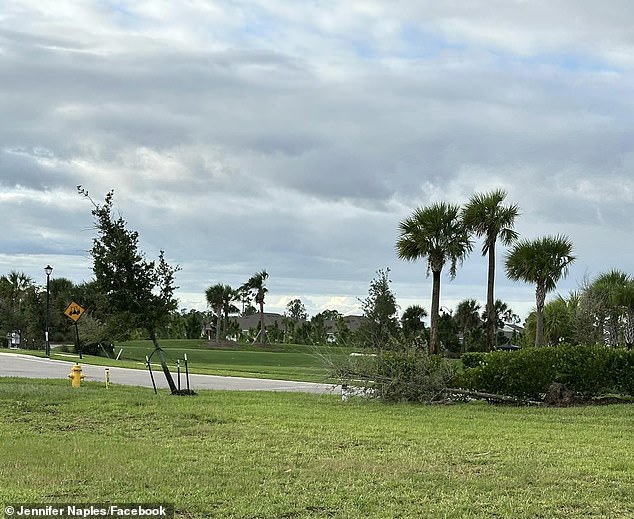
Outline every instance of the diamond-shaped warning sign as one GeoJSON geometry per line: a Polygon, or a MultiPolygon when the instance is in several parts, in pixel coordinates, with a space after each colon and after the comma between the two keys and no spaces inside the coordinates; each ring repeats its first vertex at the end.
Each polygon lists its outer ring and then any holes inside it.
{"type": "Polygon", "coordinates": [[[71,302],[67,307],[64,312],[67,317],[76,322],[78,321],[80,317],[85,313],[85,309],[75,302],[71,302]]]}

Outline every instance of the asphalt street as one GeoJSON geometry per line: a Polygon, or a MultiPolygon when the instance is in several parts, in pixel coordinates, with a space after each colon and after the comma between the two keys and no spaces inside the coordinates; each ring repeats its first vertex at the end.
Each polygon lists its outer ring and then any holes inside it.
{"type": "MultiPolygon", "coordinates": [[[[342,388],[336,385],[304,382],[207,375],[190,374],[190,386],[194,391],[199,390],[267,391],[288,392],[299,392],[325,394],[340,394],[342,388]]],[[[57,379],[67,379],[74,362],[49,359],[20,354],[6,353],[0,353],[0,377],[48,378],[57,379]]],[[[110,367],[110,383],[146,387],[152,387],[150,376],[147,370],[114,367],[110,367]]],[[[81,364],[85,380],[105,382],[105,366],[81,364]]],[[[154,378],[158,388],[169,388],[160,366],[153,366],[154,378]]],[[[186,388],[185,375],[181,374],[181,388],[186,388]]],[[[176,373],[172,373],[173,377],[176,383],[176,373]]]]}

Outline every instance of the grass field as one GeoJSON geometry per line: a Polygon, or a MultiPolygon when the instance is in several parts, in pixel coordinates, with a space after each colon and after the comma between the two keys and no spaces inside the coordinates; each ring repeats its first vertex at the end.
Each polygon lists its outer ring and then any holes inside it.
{"type": "MultiPolygon", "coordinates": [[[[329,347],[320,348],[302,345],[273,345],[264,347],[245,345],[237,345],[229,349],[211,348],[205,340],[165,340],[160,342],[172,369],[176,369],[176,360],[180,359],[182,364],[184,353],[188,356],[190,372],[195,373],[262,378],[319,382],[328,381],[329,370],[324,360],[324,353],[335,356],[348,354],[348,350],[329,347]]],[[[115,344],[115,353],[124,348],[120,360],[109,360],[105,357],[96,357],[84,355],[84,363],[99,364],[144,369],[145,359],[154,349],[150,340],[139,340],[115,344]]],[[[53,357],[62,360],[78,360],[77,356],[61,353],[53,349],[53,357]]],[[[43,352],[31,352],[41,356],[43,352]]],[[[155,357],[152,362],[159,362],[155,357]]],[[[24,354],[29,351],[19,351],[24,354]]]]}
{"type": "Polygon", "coordinates": [[[40,381],[0,379],[0,502],[6,503],[174,502],[178,517],[261,518],[565,518],[634,517],[634,462],[631,435],[634,405],[556,409],[501,407],[477,404],[446,406],[383,405],[367,401],[342,402],[335,397],[298,394],[206,392],[194,397],[175,397],[138,388],[114,387],[107,391],[93,382],[73,391],[65,381],[40,381]]]}

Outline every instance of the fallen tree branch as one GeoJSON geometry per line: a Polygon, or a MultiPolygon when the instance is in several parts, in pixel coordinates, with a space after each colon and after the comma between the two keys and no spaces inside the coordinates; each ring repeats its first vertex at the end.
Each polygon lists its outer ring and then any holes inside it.
{"type": "Polygon", "coordinates": [[[545,406],[544,402],[527,399],[524,399],[506,395],[502,395],[462,389],[447,388],[443,390],[443,394],[450,399],[453,397],[458,396],[479,399],[486,399],[487,401],[491,401],[505,403],[512,403],[522,405],[545,406]]]}

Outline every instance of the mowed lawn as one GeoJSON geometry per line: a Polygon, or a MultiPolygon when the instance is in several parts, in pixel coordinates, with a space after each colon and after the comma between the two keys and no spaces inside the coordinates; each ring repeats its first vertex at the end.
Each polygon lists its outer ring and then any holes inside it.
{"type": "MultiPolygon", "coordinates": [[[[268,345],[264,347],[240,344],[226,348],[216,348],[204,340],[164,340],[160,343],[171,370],[176,373],[176,361],[180,360],[183,373],[185,369],[183,360],[186,353],[188,358],[188,366],[191,373],[316,382],[330,381],[330,362],[355,350],[335,347],[298,345],[268,345]]],[[[115,356],[123,348],[119,361],[102,356],[83,355],[83,361],[75,354],[69,354],[54,347],[52,357],[56,359],[140,369],[145,369],[145,358],[153,353],[154,347],[150,340],[137,340],[115,344],[115,356]]],[[[44,356],[43,351],[9,350],[3,351],[44,356]]],[[[158,367],[159,358],[155,355],[151,362],[158,367]]]]}
{"type": "MultiPolygon", "coordinates": [[[[187,354],[190,370],[195,373],[290,380],[303,380],[313,382],[324,382],[329,376],[325,351],[328,357],[340,355],[343,349],[325,348],[302,345],[280,345],[254,346],[238,344],[232,347],[217,348],[206,341],[184,340],[165,340],[160,343],[171,366],[175,366],[176,360],[180,359],[182,369],[184,355],[187,354]]],[[[143,363],[146,355],[152,353],[154,347],[150,341],[130,341],[117,345],[116,352],[123,348],[122,358],[136,360],[138,365],[143,363]]],[[[152,362],[159,362],[155,357],[152,362]]]]}
{"type": "Polygon", "coordinates": [[[632,445],[633,405],[567,408],[534,408],[496,407],[478,403],[447,406],[386,405],[364,400],[342,402],[335,396],[265,393],[202,392],[194,397],[175,397],[163,392],[156,397],[151,390],[115,386],[108,390],[93,382],[73,391],[66,381],[35,381],[0,378],[0,500],[4,505],[18,503],[174,502],[178,517],[261,518],[547,518],[634,517],[634,459],[632,445]]]}
{"type": "MultiPolygon", "coordinates": [[[[161,347],[165,352],[166,357],[173,367],[179,358],[184,369],[183,362],[184,354],[187,354],[190,370],[196,373],[264,378],[313,381],[324,381],[329,375],[323,354],[326,349],[302,345],[270,345],[263,347],[236,344],[233,348],[223,349],[210,347],[208,341],[186,340],[161,340],[161,347]]],[[[136,360],[138,364],[144,362],[146,356],[153,352],[152,342],[139,340],[121,343],[116,346],[116,352],[123,348],[122,358],[136,360]]],[[[155,357],[152,362],[159,362],[155,357]]],[[[328,347],[329,352],[333,349],[328,347]]]]}

